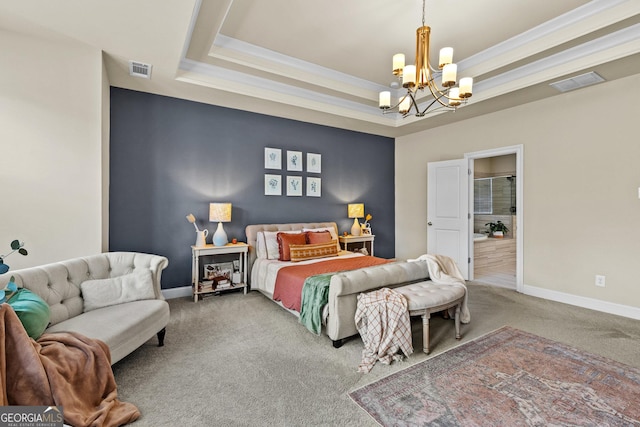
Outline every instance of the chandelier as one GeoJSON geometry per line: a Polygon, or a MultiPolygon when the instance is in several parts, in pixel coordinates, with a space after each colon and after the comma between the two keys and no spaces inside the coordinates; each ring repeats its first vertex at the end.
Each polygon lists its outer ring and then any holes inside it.
{"type": "Polygon", "coordinates": [[[453,61],[453,48],[445,47],[440,50],[438,70],[432,67],[429,60],[430,46],[430,27],[425,25],[425,0],[423,0],[422,26],[416,30],[416,44],[415,65],[405,65],[405,57],[403,53],[393,55],[393,74],[402,81],[402,85],[407,91],[405,95],[401,96],[397,104],[391,106],[391,91],[379,92],[379,107],[386,113],[398,111],[405,118],[415,110],[415,116],[422,117],[428,112],[433,112],[441,110],[454,111],[460,106],[467,103],[468,98],[472,96],[472,89],[473,79],[469,77],[461,78],[458,86],[456,88],[457,66],[453,61]],[[421,110],[417,101],[417,90],[423,91],[427,87],[434,99],[421,110]],[[441,89],[435,79],[441,76],[441,89]]]}

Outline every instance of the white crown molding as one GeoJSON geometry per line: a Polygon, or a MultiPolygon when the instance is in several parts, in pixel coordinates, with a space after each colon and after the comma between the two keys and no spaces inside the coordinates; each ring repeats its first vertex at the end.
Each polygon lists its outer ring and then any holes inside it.
{"type": "Polygon", "coordinates": [[[527,31],[495,45],[485,50],[458,62],[459,71],[464,71],[472,75],[478,76],[531,56],[569,41],[600,28],[610,25],[623,20],[640,12],[640,3],[635,0],[594,0],[589,3],[557,17],[527,31]]]}
{"type": "MultiPolygon", "coordinates": [[[[421,120],[412,116],[404,119],[398,114],[383,115],[376,105],[379,91],[390,90],[397,99],[404,93],[403,89],[394,90],[375,83],[219,34],[220,24],[208,55],[215,58],[291,79],[363,99],[359,102],[286,83],[188,59],[184,56],[192,34],[201,0],[197,0],[194,15],[176,79],[181,81],[321,112],[365,121],[396,128],[421,120]]],[[[572,39],[640,13],[640,0],[593,0],[585,5],[551,20],[530,30],[459,62],[459,69],[466,75],[480,75],[556,46],[572,39]]],[[[548,57],[475,83],[472,104],[636,53],[640,51],[640,23],[633,26],[571,48],[548,57]]],[[[427,92],[419,98],[421,109],[433,98],[427,92]]],[[[433,111],[429,116],[440,114],[445,111],[433,111]]],[[[227,12],[233,0],[227,0],[227,12]]]]}
{"type": "Polygon", "coordinates": [[[640,308],[605,301],[561,292],[543,288],[536,287],[528,285],[523,285],[523,294],[571,305],[625,317],[640,320],[640,308]]]}
{"type": "Polygon", "coordinates": [[[208,55],[212,57],[270,73],[326,88],[366,99],[376,98],[378,93],[389,88],[382,85],[325,67],[289,56],[220,34],[218,34],[208,55]]]}
{"type": "Polygon", "coordinates": [[[290,85],[208,64],[186,59],[182,59],[177,80],[238,94],[284,103],[298,107],[329,113],[388,126],[397,126],[394,119],[383,116],[377,107],[290,85]]]}
{"type": "Polygon", "coordinates": [[[550,56],[474,84],[474,98],[477,90],[478,95],[477,99],[486,99],[542,82],[606,62],[628,56],[640,52],[640,23],[618,31],[550,56]]]}

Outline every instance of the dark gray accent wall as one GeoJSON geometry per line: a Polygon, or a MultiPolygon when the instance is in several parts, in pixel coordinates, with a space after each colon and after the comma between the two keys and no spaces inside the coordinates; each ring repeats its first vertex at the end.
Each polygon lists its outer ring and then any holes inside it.
{"type": "Polygon", "coordinates": [[[111,92],[109,246],[110,251],[135,251],[159,254],[169,258],[169,265],[162,277],[162,288],[189,286],[191,279],[191,245],[195,244],[196,230],[184,217],[193,212],[199,227],[213,233],[217,225],[208,221],[209,202],[232,202],[232,222],[223,225],[229,237],[246,242],[245,229],[247,224],[329,221],[336,221],[341,232],[350,230],[352,220],[347,218],[347,203],[364,202],[366,214],[371,212],[376,256],[391,258],[395,256],[394,211],[394,139],[345,130],[112,87],[111,92]],[[303,197],[283,196],[264,196],[264,173],[303,176],[303,197]],[[264,169],[264,147],[282,148],[283,170],[277,171],[264,169]],[[305,162],[303,172],[287,172],[286,167],[286,150],[302,151],[305,162]],[[322,198],[306,197],[306,176],[320,177],[322,181],[322,198]],[[306,156],[308,152],[322,154],[322,174],[306,173],[306,156]]]}

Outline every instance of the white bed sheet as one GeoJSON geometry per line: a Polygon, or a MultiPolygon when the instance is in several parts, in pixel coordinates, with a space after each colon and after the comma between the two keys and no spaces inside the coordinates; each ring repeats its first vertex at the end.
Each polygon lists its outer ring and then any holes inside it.
{"type": "Polygon", "coordinates": [[[363,254],[350,252],[343,250],[339,252],[338,257],[323,258],[296,262],[273,260],[262,258],[258,258],[253,265],[251,272],[251,289],[258,290],[272,299],[278,272],[281,268],[288,266],[316,263],[336,259],[339,257],[347,257],[364,256],[363,254]]]}

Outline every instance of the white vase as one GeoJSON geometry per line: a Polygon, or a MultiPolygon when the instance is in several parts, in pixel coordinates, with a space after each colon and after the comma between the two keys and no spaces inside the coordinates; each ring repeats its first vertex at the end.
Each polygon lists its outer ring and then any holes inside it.
{"type": "Polygon", "coordinates": [[[354,218],[354,222],[351,229],[351,235],[356,236],[360,236],[361,234],[361,228],[357,218],[354,218]]]}
{"type": "Polygon", "coordinates": [[[197,231],[197,236],[195,244],[196,247],[202,247],[206,245],[206,238],[208,235],[208,230],[206,229],[201,231],[197,231]]]}
{"type": "Polygon", "coordinates": [[[215,246],[225,246],[228,242],[228,238],[226,233],[223,227],[222,222],[219,222],[217,228],[216,232],[215,232],[213,237],[212,242],[215,246]]]}

